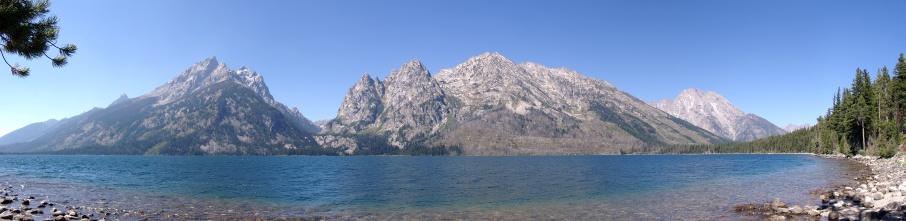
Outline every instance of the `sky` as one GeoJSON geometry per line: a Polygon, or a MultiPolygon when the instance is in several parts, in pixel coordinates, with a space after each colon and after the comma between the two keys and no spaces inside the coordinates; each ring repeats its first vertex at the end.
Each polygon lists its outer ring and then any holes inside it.
{"type": "Polygon", "coordinates": [[[859,1],[797,0],[676,1],[672,0],[582,1],[491,1],[483,0],[391,1],[172,0],[52,0],[51,13],[59,17],[61,29],[59,43],[74,43],[80,48],[65,68],[53,68],[47,59],[31,60],[7,56],[13,62],[31,67],[32,77],[0,76],[0,135],[34,122],[73,116],[95,107],[105,107],[123,93],[133,97],[145,94],[176,76],[195,63],[213,55],[232,68],[247,66],[261,73],[275,98],[291,107],[297,107],[311,120],[333,118],[346,92],[364,72],[382,78],[408,60],[420,59],[432,72],[451,67],[483,52],[496,51],[518,63],[532,61],[551,67],[565,67],[608,82],[645,101],[675,97],[683,89],[692,87],[719,92],[745,112],[757,114],[779,125],[811,123],[830,106],[833,93],[840,87],[849,85],[857,67],[873,72],[882,65],[893,66],[899,53],[906,52],[906,1],[888,0],[859,1]]]}

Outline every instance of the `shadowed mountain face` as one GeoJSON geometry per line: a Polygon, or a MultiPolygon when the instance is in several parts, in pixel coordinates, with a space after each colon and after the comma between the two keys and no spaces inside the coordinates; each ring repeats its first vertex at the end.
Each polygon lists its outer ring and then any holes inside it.
{"type": "Polygon", "coordinates": [[[346,149],[347,153],[380,145],[387,145],[402,149],[421,146],[440,147],[459,147],[468,155],[610,153],[668,144],[706,144],[726,141],[718,136],[665,113],[617,89],[605,81],[589,78],[571,70],[560,68],[549,68],[533,63],[516,64],[498,53],[486,53],[470,59],[454,68],[442,70],[433,77],[419,61],[408,62],[392,73],[383,81],[365,75],[350,89],[335,119],[323,126],[322,135],[318,138],[322,145],[346,149]],[[368,142],[362,142],[361,137],[369,137],[368,142]]]}
{"type": "Polygon", "coordinates": [[[673,100],[663,100],[653,103],[652,105],[673,115],[723,137],[737,141],[749,141],[769,136],[784,134],[787,132],[768,121],[756,115],[744,113],[719,94],[713,92],[694,89],[687,89],[682,92],[673,100]]]}
{"type": "Polygon", "coordinates": [[[310,135],[317,132],[317,127],[301,115],[298,110],[289,108],[273,99],[259,74],[247,68],[232,71],[213,57],[191,67],[182,74],[148,94],[134,98],[122,97],[105,108],[97,108],[76,116],[59,121],[54,127],[31,141],[0,147],[3,152],[48,152],[126,154],[256,154],[331,153],[321,149],[310,135]]]}

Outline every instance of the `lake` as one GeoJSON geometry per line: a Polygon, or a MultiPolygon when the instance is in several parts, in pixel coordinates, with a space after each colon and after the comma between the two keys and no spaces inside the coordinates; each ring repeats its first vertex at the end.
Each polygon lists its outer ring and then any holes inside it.
{"type": "Polygon", "coordinates": [[[344,219],[406,220],[439,219],[492,219],[515,220],[534,219],[609,220],[727,220],[748,219],[732,213],[732,206],[741,203],[766,202],[776,197],[793,204],[816,204],[818,199],[809,192],[820,188],[851,182],[859,173],[860,168],[847,161],[821,158],[809,155],[743,154],[739,155],[645,155],[611,156],[451,157],[374,156],[350,157],[290,156],[106,156],[80,155],[0,155],[0,180],[28,195],[54,200],[63,205],[79,205],[132,213],[124,218],[150,217],[154,219],[215,219],[317,217],[344,219]]]}

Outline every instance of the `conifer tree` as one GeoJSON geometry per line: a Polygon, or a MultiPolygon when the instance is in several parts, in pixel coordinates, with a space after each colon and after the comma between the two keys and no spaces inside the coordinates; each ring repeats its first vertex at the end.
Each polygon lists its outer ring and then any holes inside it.
{"type": "Polygon", "coordinates": [[[890,94],[890,87],[891,81],[887,67],[883,67],[878,70],[876,75],[874,88],[877,101],[877,105],[878,121],[885,121],[890,120],[891,109],[892,100],[890,94]]]}
{"type": "Polygon", "coordinates": [[[901,53],[899,57],[896,65],[894,70],[893,81],[891,86],[893,98],[894,106],[895,104],[894,117],[895,123],[899,131],[903,131],[903,119],[902,121],[904,107],[906,109],[906,58],[904,58],[904,54],[901,53]]]}

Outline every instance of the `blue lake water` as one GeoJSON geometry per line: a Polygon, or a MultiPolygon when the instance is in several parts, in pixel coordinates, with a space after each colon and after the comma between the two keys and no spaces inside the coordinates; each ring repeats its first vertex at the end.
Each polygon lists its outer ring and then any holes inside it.
{"type": "Polygon", "coordinates": [[[0,155],[0,180],[23,189],[25,193],[78,205],[139,210],[162,216],[173,215],[188,219],[224,219],[228,217],[285,217],[318,216],[341,219],[363,218],[381,220],[458,218],[465,219],[654,219],[741,219],[730,211],[734,204],[767,201],[776,197],[792,203],[814,203],[816,198],[808,193],[816,189],[849,182],[858,174],[857,168],[846,162],[805,155],[674,155],[498,157],[394,157],[386,156],[340,157],[291,156],[281,157],[245,156],[108,156],[0,155]]]}

